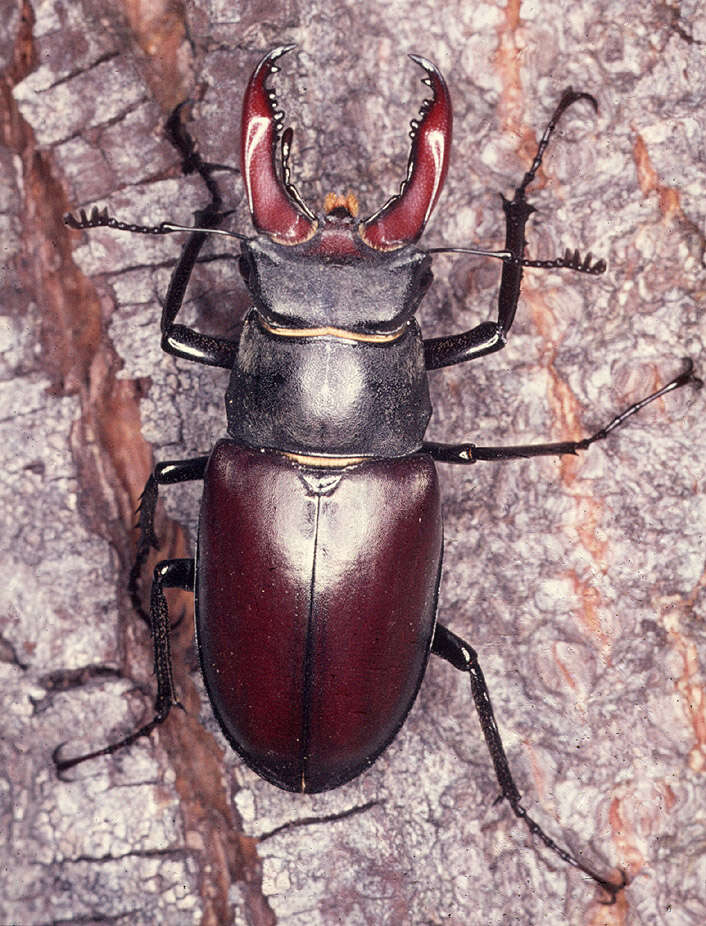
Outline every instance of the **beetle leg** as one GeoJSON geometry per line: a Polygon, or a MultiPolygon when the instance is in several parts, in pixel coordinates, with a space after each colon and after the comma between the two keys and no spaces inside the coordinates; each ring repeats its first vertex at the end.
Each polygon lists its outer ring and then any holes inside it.
{"type": "Polygon", "coordinates": [[[446,660],[454,667],[469,674],[472,694],[485,740],[494,766],[496,777],[501,789],[501,799],[507,800],[516,816],[524,821],[531,834],[538,837],[545,845],[565,862],[584,872],[603,888],[610,896],[609,904],[614,904],[618,894],[628,882],[623,873],[620,885],[603,878],[558,844],[530,817],[520,802],[521,796],[515,784],[495,718],[490,697],[483,673],[479,664],[477,654],[469,645],[442,625],[437,624],[431,651],[446,660]]]}
{"type": "Polygon", "coordinates": [[[611,432],[621,426],[629,418],[651,402],[680,387],[691,384],[696,388],[702,388],[703,382],[693,371],[693,360],[684,357],[685,369],[657,391],[634,403],[618,414],[604,427],[587,437],[577,441],[498,447],[481,447],[471,444],[444,444],[433,442],[423,442],[422,447],[435,461],[462,464],[469,464],[484,460],[505,460],[543,456],[574,454],[587,448],[597,441],[605,439],[611,432]]]}
{"type": "Polygon", "coordinates": [[[154,670],[157,680],[157,694],[155,702],[155,714],[151,720],[129,735],[118,741],[100,749],[69,759],[58,758],[63,743],[53,751],[53,759],[59,776],[65,771],[87,760],[103,755],[108,755],[130,745],[140,738],[148,735],[159,725],[164,722],[173,706],[181,706],[176,695],[173,679],[169,637],[170,628],[167,604],[163,588],[178,588],[193,591],[195,568],[193,559],[174,559],[162,561],[155,566],[151,597],[150,615],[154,652],[154,670]]]}
{"type": "Polygon", "coordinates": [[[525,238],[525,227],[530,216],[536,209],[526,201],[526,188],[533,180],[541,164],[545,150],[563,112],[574,103],[581,99],[588,100],[597,111],[597,102],[590,94],[575,92],[569,87],[563,94],[541,138],[532,164],[514,193],[513,199],[509,201],[503,197],[503,206],[506,222],[505,248],[514,258],[504,262],[498,299],[498,320],[494,322],[485,322],[463,333],[445,337],[426,339],[424,343],[426,369],[435,369],[471,360],[502,349],[506,344],[508,332],[513,323],[520,296],[520,288],[523,272],[522,260],[526,243],[525,238]]]}
{"type": "MultiPolygon", "coordinates": [[[[173,323],[182,304],[188,283],[201,249],[208,235],[204,232],[194,232],[189,235],[172,275],[163,308],[161,322],[162,339],[161,346],[164,351],[178,357],[207,365],[232,369],[238,345],[229,339],[202,334],[186,326],[173,323]]],[[[205,228],[217,228],[224,217],[222,209],[223,201],[213,172],[223,166],[208,164],[203,161],[193,139],[184,126],[179,115],[183,104],[174,110],[166,125],[169,139],[182,156],[182,166],[184,173],[199,172],[210,194],[211,202],[196,214],[196,224],[205,228]]]]}
{"type": "MultiPolygon", "coordinates": [[[[231,369],[235,362],[237,351],[237,343],[229,339],[201,333],[187,326],[174,323],[174,319],[182,305],[187,285],[201,249],[207,237],[206,232],[194,232],[189,235],[172,275],[162,313],[161,327],[162,331],[161,347],[165,352],[184,359],[203,364],[231,369]]],[[[206,227],[216,227],[213,215],[208,208],[196,214],[197,224],[206,227]]]]}
{"type": "Polygon", "coordinates": [[[139,590],[141,572],[151,549],[158,550],[159,543],[154,524],[159,485],[175,484],[183,482],[203,479],[208,458],[207,454],[198,457],[177,461],[167,461],[156,464],[153,472],[149,477],[140,498],[137,526],[140,532],[136,548],[135,559],[129,575],[128,590],[133,608],[140,617],[149,625],[150,621],[148,615],[143,607],[139,590]]]}

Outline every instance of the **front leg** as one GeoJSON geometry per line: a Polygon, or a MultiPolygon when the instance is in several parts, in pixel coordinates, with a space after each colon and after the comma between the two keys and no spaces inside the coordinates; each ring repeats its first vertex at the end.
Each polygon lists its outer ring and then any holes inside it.
{"type": "MultiPolygon", "coordinates": [[[[583,262],[577,253],[568,252],[564,258],[553,261],[524,261],[526,223],[535,208],[526,201],[526,189],[533,180],[541,164],[545,150],[563,112],[571,105],[581,99],[587,99],[597,111],[596,99],[586,93],[576,93],[569,87],[563,94],[542,136],[532,165],[515,191],[512,201],[502,198],[506,222],[505,249],[509,256],[504,260],[498,300],[498,322],[485,322],[461,334],[424,340],[426,369],[435,369],[471,360],[502,349],[506,344],[508,332],[514,320],[519,300],[524,265],[543,267],[564,267],[594,274],[603,273],[606,264],[601,261],[592,266],[590,253],[583,262]]],[[[439,248],[434,251],[463,251],[463,248],[439,248]]]]}
{"type": "MultiPolygon", "coordinates": [[[[164,351],[178,357],[203,364],[232,369],[238,345],[228,339],[203,334],[181,324],[175,324],[175,318],[182,305],[186,289],[194,267],[207,236],[206,232],[194,232],[189,235],[172,275],[163,308],[161,322],[162,339],[161,346],[164,351]]],[[[217,228],[224,218],[222,197],[213,173],[216,169],[225,169],[220,165],[208,164],[202,160],[194,141],[181,120],[182,105],[174,110],[166,125],[167,133],[171,142],[182,157],[182,168],[185,174],[195,172],[200,175],[211,197],[209,204],[196,215],[196,224],[204,228],[217,228]]]]}
{"type": "MultiPolygon", "coordinates": [[[[203,161],[195,143],[181,121],[182,104],[173,111],[165,126],[170,141],[182,156],[182,169],[185,174],[196,172],[200,175],[211,198],[207,206],[195,214],[197,228],[188,237],[171,278],[161,315],[162,350],[175,356],[202,364],[232,369],[238,350],[237,341],[202,333],[174,321],[181,307],[192,272],[208,234],[216,232],[237,239],[245,239],[244,235],[219,230],[220,224],[229,213],[222,211],[223,202],[214,172],[221,170],[235,170],[227,166],[203,161]]],[[[110,216],[107,210],[94,207],[90,214],[80,209],[79,217],[69,214],[64,217],[65,224],[77,230],[105,227],[137,234],[158,235],[189,231],[187,227],[166,222],[151,226],[124,222],[110,216]]]]}

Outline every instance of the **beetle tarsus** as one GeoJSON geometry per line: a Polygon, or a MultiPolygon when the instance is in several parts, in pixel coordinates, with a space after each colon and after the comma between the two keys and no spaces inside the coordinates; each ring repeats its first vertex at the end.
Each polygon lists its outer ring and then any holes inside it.
{"type": "Polygon", "coordinates": [[[203,161],[195,141],[184,125],[182,114],[185,107],[191,101],[184,101],[174,109],[165,123],[165,127],[168,137],[172,144],[182,156],[181,168],[185,175],[196,172],[200,175],[207,187],[214,207],[218,208],[222,201],[219,188],[211,173],[216,170],[230,170],[234,171],[237,169],[221,165],[209,164],[203,161]]]}
{"type": "Polygon", "coordinates": [[[595,442],[604,439],[614,430],[620,426],[629,418],[638,412],[647,405],[673,391],[687,385],[692,385],[697,389],[702,387],[703,381],[693,373],[694,367],[692,358],[684,358],[685,369],[659,389],[640,400],[632,404],[613,418],[607,425],[588,437],[576,442],[574,447],[578,450],[586,449],[595,442]]]}
{"type": "Polygon", "coordinates": [[[544,131],[539,143],[538,148],[530,168],[524,176],[522,181],[516,191],[516,197],[523,198],[526,188],[532,183],[541,164],[545,151],[562,115],[568,107],[581,100],[586,100],[591,104],[595,112],[598,112],[598,102],[592,95],[586,92],[576,92],[569,86],[563,93],[544,131]]]}
{"type": "Polygon", "coordinates": [[[100,749],[68,759],[61,759],[58,754],[65,744],[61,744],[52,752],[52,758],[59,778],[63,780],[63,773],[76,766],[92,759],[112,754],[131,745],[141,738],[149,736],[155,728],[165,721],[169,712],[168,710],[156,713],[152,720],[128,736],[118,741],[100,749]]]}

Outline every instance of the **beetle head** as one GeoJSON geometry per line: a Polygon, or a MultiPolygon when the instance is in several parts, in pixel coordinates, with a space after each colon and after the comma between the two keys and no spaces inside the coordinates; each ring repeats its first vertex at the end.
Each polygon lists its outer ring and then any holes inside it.
{"type": "Polygon", "coordinates": [[[292,246],[311,242],[306,249],[322,255],[345,258],[360,255],[366,248],[381,252],[395,251],[416,241],[421,235],[441,192],[447,170],[452,128],[452,112],[449,93],[442,75],[432,63],[418,55],[409,55],[426,73],[422,81],[432,88],[432,98],[425,100],[420,111],[420,119],[412,122],[412,143],[406,176],[397,195],[390,198],[377,212],[358,223],[356,197],[326,197],[326,219],[317,218],[300,197],[289,176],[289,155],[293,133],[291,128],[280,131],[284,114],[277,109],[274,91],[266,86],[267,77],[276,70],[275,61],[295,46],[276,47],[260,61],[250,78],[243,101],[241,163],[251,216],[257,229],[278,244],[292,246]],[[276,142],[281,133],[282,177],[278,176],[276,161],[276,142]],[[318,231],[317,242],[310,241],[318,231]]]}

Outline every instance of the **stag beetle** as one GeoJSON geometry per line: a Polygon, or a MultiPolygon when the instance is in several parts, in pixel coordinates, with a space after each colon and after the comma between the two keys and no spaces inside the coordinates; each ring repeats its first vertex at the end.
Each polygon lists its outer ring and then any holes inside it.
{"type": "Polygon", "coordinates": [[[502,447],[434,443],[422,439],[431,413],[426,372],[502,350],[515,316],[524,267],[554,267],[600,275],[606,264],[570,251],[556,260],[533,261],[525,257],[525,228],[533,208],[525,199],[562,112],[579,100],[598,107],[591,94],[565,90],[545,130],[532,164],[510,201],[503,199],[506,228],[505,249],[439,248],[424,250],[415,246],[441,193],[448,166],[453,109],[443,76],[429,60],[411,54],[432,92],[413,124],[408,170],[400,191],[371,216],[358,222],[355,197],[327,196],[324,216],[312,213],[290,181],[291,128],[283,131],[273,89],[265,83],[291,45],[272,49],[256,66],[245,92],[242,116],[241,170],[256,235],[249,237],[219,229],[226,214],[214,173],[224,167],[203,162],[177,111],[167,125],[186,170],[200,173],[212,197],[193,227],[130,225],[97,210],[65,219],[72,228],[108,227],[147,234],[190,233],[169,285],[161,322],[163,349],[176,357],[231,370],[226,396],[227,434],[208,455],[157,464],[144,489],[139,516],[141,535],[129,588],[139,612],[139,576],[151,547],[158,548],[153,524],[159,485],[203,480],[196,558],[163,560],[154,569],[150,609],[158,692],[153,720],[119,742],[71,760],[53,756],[59,771],[130,744],[162,723],[178,700],[172,679],[166,587],[194,591],[198,648],[207,691],[224,735],[243,760],[267,781],[289,791],[316,792],[340,786],[365,770],[394,738],[415,699],[431,652],[469,675],[473,698],[502,793],[514,812],[547,847],[602,886],[613,900],[625,884],[606,880],[551,839],[525,811],[509,767],[477,656],[472,647],[435,620],[442,558],[441,502],[434,461],[460,464],[575,453],[604,438],[646,404],[687,383],[700,385],[691,363],[665,386],[623,411],[597,432],[578,441],[502,447]],[[442,250],[475,253],[502,260],[497,318],[459,334],[423,339],[414,314],[432,280],[431,255],[442,250]],[[208,233],[240,238],[240,268],[253,302],[238,341],[207,335],[175,323],[192,270],[208,233]],[[277,139],[281,139],[281,176],[277,168],[277,139]]]}

